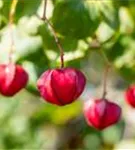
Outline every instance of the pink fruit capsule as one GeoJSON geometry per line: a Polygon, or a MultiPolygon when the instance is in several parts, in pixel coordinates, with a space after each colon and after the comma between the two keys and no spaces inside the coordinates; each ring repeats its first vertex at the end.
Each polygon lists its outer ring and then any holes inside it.
{"type": "Polygon", "coordinates": [[[8,64],[1,64],[0,67],[0,93],[5,96],[12,96],[19,92],[20,90],[26,86],[28,79],[28,75],[24,69],[19,65],[14,64],[10,63],[8,64]]]}
{"type": "Polygon", "coordinates": [[[85,103],[84,108],[84,114],[86,121],[88,124],[89,125],[99,130],[101,130],[114,124],[118,122],[120,118],[121,114],[121,108],[116,104],[105,99],[98,99],[94,101],[89,101],[85,103]]]}
{"type": "Polygon", "coordinates": [[[64,68],[60,69],[54,69],[45,71],[38,80],[37,82],[37,86],[42,97],[48,102],[53,104],[60,105],[60,106],[72,103],[74,101],[80,96],[84,89],[86,82],[86,81],[85,77],[81,71],[71,68],[64,68]]]}
{"type": "Polygon", "coordinates": [[[127,89],[125,94],[125,98],[128,104],[134,108],[135,108],[135,85],[133,85],[127,89]]]}

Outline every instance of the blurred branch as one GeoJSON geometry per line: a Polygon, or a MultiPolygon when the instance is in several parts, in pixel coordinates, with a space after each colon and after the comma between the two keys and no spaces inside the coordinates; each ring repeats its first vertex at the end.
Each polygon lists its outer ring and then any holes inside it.
{"type": "Polygon", "coordinates": [[[44,0],[44,9],[43,14],[43,18],[46,18],[46,14],[47,4],[47,0],[44,0]]]}
{"type": "Polygon", "coordinates": [[[107,64],[107,65],[104,72],[103,83],[103,93],[102,97],[104,100],[107,94],[107,80],[109,69],[110,69],[110,65],[107,64]]]}
{"type": "Polygon", "coordinates": [[[14,42],[13,33],[13,29],[14,17],[16,9],[16,8],[18,1],[19,0],[12,0],[11,6],[9,14],[9,21],[10,31],[11,41],[11,45],[9,53],[9,62],[12,62],[12,55],[14,51],[14,42]]]}
{"type": "Polygon", "coordinates": [[[107,94],[107,79],[109,70],[112,66],[111,62],[109,60],[103,50],[100,49],[100,53],[106,64],[106,68],[105,68],[103,80],[103,93],[102,97],[104,100],[107,94]]]}
{"type": "Polygon", "coordinates": [[[14,20],[14,17],[15,13],[18,0],[12,0],[10,11],[9,16],[9,24],[13,24],[14,20]]]}

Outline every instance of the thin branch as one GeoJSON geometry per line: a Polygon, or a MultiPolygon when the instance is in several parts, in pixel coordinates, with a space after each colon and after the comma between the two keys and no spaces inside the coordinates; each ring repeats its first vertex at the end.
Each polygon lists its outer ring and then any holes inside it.
{"type": "Polygon", "coordinates": [[[61,68],[65,67],[64,66],[64,51],[62,46],[57,36],[57,34],[53,26],[47,18],[46,15],[47,1],[48,0],[44,0],[44,6],[43,17],[39,19],[41,19],[47,23],[49,25],[52,32],[54,36],[54,38],[58,48],[59,48],[60,52],[61,64],[61,68]]]}
{"type": "Polygon", "coordinates": [[[96,52],[100,52],[99,53],[102,57],[106,64],[106,66],[103,77],[103,93],[102,97],[104,100],[107,94],[107,79],[109,70],[112,66],[112,65],[108,58],[102,49],[101,50],[102,45],[99,41],[96,35],[94,35],[93,38],[92,45],[91,43],[90,48],[97,48],[100,50],[96,52]]]}
{"type": "Polygon", "coordinates": [[[47,0],[44,0],[44,9],[43,14],[43,18],[46,18],[46,14],[47,4],[47,0]]]}
{"type": "Polygon", "coordinates": [[[107,79],[109,70],[112,66],[111,62],[109,60],[103,50],[101,48],[100,53],[106,64],[106,67],[104,72],[103,81],[103,93],[102,97],[104,100],[107,94],[107,79]]]}
{"type": "Polygon", "coordinates": [[[14,43],[13,30],[14,17],[15,13],[18,0],[12,0],[11,6],[9,14],[9,24],[10,30],[11,44],[9,54],[9,62],[12,62],[12,57],[14,50],[14,43]]]}
{"type": "Polygon", "coordinates": [[[102,97],[104,100],[107,94],[107,80],[108,74],[110,67],[110,65],[107,65],[104,72],[103,83],[103,93],[102,97]]]}

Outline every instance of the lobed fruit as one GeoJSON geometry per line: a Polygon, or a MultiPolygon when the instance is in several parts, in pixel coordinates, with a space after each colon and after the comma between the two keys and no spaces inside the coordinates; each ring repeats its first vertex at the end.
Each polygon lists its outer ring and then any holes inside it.
{"type": "Polygon", "coordinates": [[[97,99],[94,101],[89,101],[85,103],[84,108],[84,115],[86,120],[88,124],[89,125],[99,130],[105,129],[105,128],[110,126],[118,122],[120,118],[121,114],[121,108],[116,104],[105,99],[97,99]]]}
{"type": "Polygon", "coordinates": [[[1,64],[0,67],[0,93],[5,96],[12,96],[19,92],[20,90],[26,86],[28,79],[28,75],[26,71],[24,70],[22,66],[10,63],[8,64],[1,64]]]}
{"type": "Polygon", "coordinates": [[[69,104],[76,100],[81,94],[83,92],[86,82],[86,81],[85,77],[81,71],[71,68],[64,68],[60,69],[54,69],[45,71],[41,76],[37,82],[37,86],[42,97],[48,102],[53,104],[60,105],[60,106],[69,104]]]}
{"type": "Polygon", "coordinates": [[[135,85],[133,85],[131,86],[127,89],[125,94],[125,98],[128,104],[134,108],[135,108],[135,85]]]}

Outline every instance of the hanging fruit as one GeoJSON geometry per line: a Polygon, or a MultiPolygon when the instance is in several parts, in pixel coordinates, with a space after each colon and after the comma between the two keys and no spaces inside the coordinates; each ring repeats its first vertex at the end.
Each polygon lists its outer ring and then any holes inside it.
{"type": "Polygon", "coordinates": [[[130,86],[126,91],[125,96],[125,98],[126,100],[129,105],[135,108],[135,85],[130,86]]]}
{"type": "Polygon", "coordinates": [[[58,38],[55,30],[53,26],[47,18],[46,15],[47,0],[45,0],[44,3],[44,7],[43,16],[41,19],[47,23],[49,25],[52,32],[54,36],[54,39],[60,51],[61,66],[60,69],[53,69],[45,71],[38,80],[37,82],[37,86],[41,96],[47,101],[50,103],[55,104],[61,106],[69,104],[76,100],[81,94],[83,92],[86,82],[85,76],[84,76],[82,72],[76,69],[72,68],[65,68],[64,65],[64,51],[62,46],[58,38]]]}
{"type": "Polygon", "coordinates": [[[84,107],[84,115],[88,124],[89,125],[99,130],[105,129],[105,128],[110,126],[116,123],[120,120],[121,112],[121,108],[116,104],[107,100],[108,99],[97,99],[93,101],[89,101],[87,102],[86,103],[84,107]]]}
{"type": "Polygon", "coordinates": [[[0,67],[0,93],[5,96],[12,96],[16,94],[18,92],[23,88],[26,86],[28,79],[28,75],[24,69],[19,65],[14,64],[10,63],[8,64],[1,64],[0,67]]]}
{"type": "Polygon", "coordinates": [[[89,125],[99,130],[102,130],[116,123],[120,120],[121,112],[121,108],[116,104],[106,99],[107,91],[107,79],[109,70],[111,66],[109,62],[110,61],[107,61],[107,65],[105,71],[104,70],[103,87],[103,93],[102,98],[94,100],[95,101],[89,101],[85,103],[84,108],[84,115],[86,120],[88,124],[89,125]]]}
{"type": "Polygon", "coordinates": [[[39,79],[37,83],[38,88],[42,97],[49,102],[53,104],[60,105],[64,105],[72,103],[74,101],[80,96],[84,89],[86,81],[85,77],[81,71],[71,68],[63,68],[59,69],[55,69],[49,70],[43,73],[39,79]]]}

